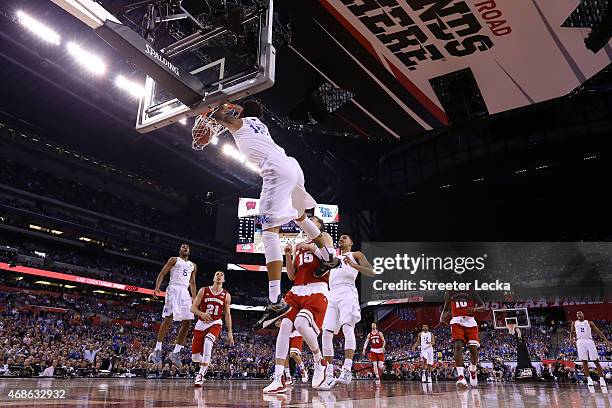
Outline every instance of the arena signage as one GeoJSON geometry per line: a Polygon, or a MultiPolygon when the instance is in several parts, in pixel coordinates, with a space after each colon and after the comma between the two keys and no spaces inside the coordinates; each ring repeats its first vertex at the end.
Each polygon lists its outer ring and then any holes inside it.
{"type": "MultiPolygon", "coordinates": [[[[116,290],[149,295],[153,295],[154,290],[135,286],[118,283],[91,278],[67,274],[45,270],[21,266],[11,267],[9,264],[0,262],[0,271],[11,272],[43,277],[68,282],[73,282],[116,290]]],[[[165,296],[165,292],[162,292],[160,296],[165,296]]]]}
{"type": "Polygon", "coordinates": [[[609,46],[595,54],[586,48],[583,41],[589,30],[562,26],[565,21],[576,8],[577,1],[562,2],[539,0],[389,0],[383,1],[343,0],[319,0],[330,13],[376,60],[376,64],[380,65],[420,101],[424,107],[443,108],[430,82],[434,78],[467,68],[471,69],[487,107],[488,112],[492,114],[551,99],[567,94],[608,65],[612,60],[609,46]]]}

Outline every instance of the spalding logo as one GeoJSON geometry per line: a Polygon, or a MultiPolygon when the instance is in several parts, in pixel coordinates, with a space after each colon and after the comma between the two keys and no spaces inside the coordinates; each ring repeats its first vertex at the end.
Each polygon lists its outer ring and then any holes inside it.
{"type": "Polygon", "coordinates": [[[147,43],[146,48],[146,53],[150,55],[156,59],[168,68],[178,76],[180,76],[178,68],[171,63],[161,55],[154,49],[149,45],[147,43]]]}

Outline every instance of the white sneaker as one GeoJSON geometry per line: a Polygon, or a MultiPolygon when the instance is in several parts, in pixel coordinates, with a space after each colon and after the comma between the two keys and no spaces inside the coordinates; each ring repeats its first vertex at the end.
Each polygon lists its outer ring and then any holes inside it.
{"type": "Polygon", "coordinates": [[[322,362],[316,363],[315,362],[313,375],[312,378],[312,387],[316,389],[326,380],[326,372],[328,364],[326,361],[323,365],[324,360],[320,361],[322,362]]]}
{"type": "Polygon", "coordinates": [[[197,373],[195,379],[194,383],[194,387],[203,387],[204,377],[201,373],[197,373]]]}
{"type": "Polygon", "coordinates": [[[302,371],[301,375],[301,379],[303,383],[308,383],[309,381],[309,376],[308,372],[306,368],[305,367],[302,371]]]}
{"type": "Polygon", "coordinates": [[[332,376],[326,376],[325,380],[319,385],[317,389],[320,391],[325,391],[329,390],[334,387],[336,383],[336,379],[332,376]]]}
{"type": "Polygon", "coordinates": [[[587,378],[587,385],[589,386],[593,386],[594,384],[594,383],[591,377],[589,375],[587,378]]]}
{"type": "Polygon", "coordinates": [[[287,387],[284,383],[282,376],[275,376],[271,384],[270,384],[266,387],[263,389],[263,393],[270,394],[272,394],[283,393],[287,391],[287,387]]]}
{"type": "Polygon", "coordinates": [[[456,384],[458,387],[463,388],[467,388],[468,386],[467,382],[464,376],[459,376],[457,381],[456,384]]]}
{"type": "Polygon", "coordinates": [[[474,372],[470,371],[470,384],[472,387],[476,387],[478,383],[477,374],[477,373],[475,370],[474,372]]]}
{"type": "Polygon", "coordinates": [[[604,377],[600,377],[599,381],[600,385],[602,388],[607,387],[607,385],[604,377]]]}
{"type": "Polygon", "coordinates": [[[285,385],[288,386],[293,384],[293,378],[290,376],[285,375],[285,385]]]}
{"type": "Polygon", "coordinates": [[[338,378],[335,379],[335,383],[347,385],[352,381],[352,372],[343,368],[338,378]]]}

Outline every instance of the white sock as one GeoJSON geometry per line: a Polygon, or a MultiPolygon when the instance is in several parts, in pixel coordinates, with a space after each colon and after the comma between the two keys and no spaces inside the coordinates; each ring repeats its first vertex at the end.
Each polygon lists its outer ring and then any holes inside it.
{"type": "MultiPolygon", "coordinates": [[[[322,359],[322,355],[320,351],[320,350],[315,353],[313,353],[313,358],[315,363],[319,363],[322,359]]],[[[300,365],[303,366],[303,363],[300,365]]]]}
{"type": "Polygon", "coordinates": [[[182,345],[176,344],[174,348],[173,353],[179,353],[183,347],[182,345]]]}
{"type": "Polygon", "coordinates": [[[162,342],[158,342],[160,341],[156,342],[155,350],[157,351],[158,350],[162,350],[162,342]]]}
{"type": "Polygon", "coordinates": [[[278,298],[281,293],[281,280],[270,280],[269,283],[269,301],[273,303],[275,303],[278,299],[278,298]]]}
{"type": "Polygon", "coordinates": [[[472,364],[471,363],[469,367],[471,373],[472,372],[476,372],[477,370],[477,366],[472,364]]]}
{"type": "Polygon", "coordinates": [[[204,366],[205,365],[200,365],[199,373],[202,375],[205,375],[207,371],[208,365],[204,366]]]}
{"type": "Polygon", "coordinates": [[[283,375],[284,370],[285,368],[283,363],[283,365],[275,364],[275,370],[274,375],[277,377],[279,377],[283,375]]]}
{"type": "Polygon", "coordinates": [[[353,361],[352,359],[345,358],[344,363],[342,368],[349,371],[351,370],[353,361]]]}
{"type": "Polygon", "coordinates": [[[455,368],[457,369],[458,376],[463,376],[464,374],[464,367],[462,366],[463,367],[459,367],[455,368]]]}
{"type": "Polygon", "coordinates": [[[289,368],[285,368],[285,375],[287,378],[291,377],[290,369],[289,368]]]}

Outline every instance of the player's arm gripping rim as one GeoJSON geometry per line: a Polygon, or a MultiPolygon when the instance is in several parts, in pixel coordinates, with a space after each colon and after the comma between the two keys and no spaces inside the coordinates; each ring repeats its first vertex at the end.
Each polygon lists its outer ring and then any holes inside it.
{"type": "Polygon", "coordinates": [[[194,268],[190,278],[190,284],[189,284],[191,296],[193,302],[193,298],[197,295],[196,279],[195,278],[197,270],[197,266],[194,262],[193,264],[194,268]]]}
{"type": "Polygon", "coordinates": [[[227,333],[228,341],[230,346],[234,346],[234,341],[232,324],[231,309],[231,295],[228,293],[226,293],[225,303],[224,308],[225,318],[227,329],[227,333]]]}
{"type": "Polygon", "coordinates": [[[160,288],[165,276],[176,263],[177,262],[177,258],[175,257],[171,257],[166,263],[160,272],[157,277],[156,282],[154,293],[154,297],[158,297],[159,296],[161,291],[160,288]]]}
{"type": "MultiPolygon", "coordinates": [[[[212,115],[212,118],[216,120],[220,124],[228,129],[232,133],[240,129],[243,125],[243,119],[237,118],[230,114],[228,104],[222,104],[216,109],[212,115]]],[[[237,108],[240,109],[239,105],[233,105],[237,108]]]]}
{"type": "Polygon", "coordinates": [[[594,331],[609,347],[610,343],[610,342],[605,335],[593,322],[589,320],[589,324],[593,332],[594,331]]]}
{"type": "Polygon", "coordinates": [[[417,348],[419,343],[420,343],[421,333],[422,332],[419,332],[416,338],[415,342],[412,347],[412,351],[415,352],[417,348]]]}
{"type": "Polygon", "coordinates": [[[193,314],[200,317],[204,322],[211,322],[212,318],[208,313],[204,312],[199,309],[199,305],[200,305],[204,296],[205,290],[205,286],[198,291],[198,292],[196,297],[194,298],[190,309],[193,314]]]}
{"type": "Polygon", "coordinates": [[[294,264],[293,252],[293,247],[290,243],[284,247],[285,261],[287,270],[287,274],[288,278],[292,281],[294,281],[296,273],[295,265],[294,264]]]}
{"type": "Polygon", "coordinates": [[[361,251],[357,251],[352,254],[356,262],[352,262],[352,261],[348,256],[344,258],[344,262],[355,269],[359,272],[367,276],[373,277],[376,276],[371,265],[365,256],[361,251]]]}
{"type": "Polygon", "coordinates": [[[362,354],[364,356],[366,355],[366,351],[368,343],[369,343],[370,337],[370,332],[366,337],[366,339],[364,343],[362,354]]]}

